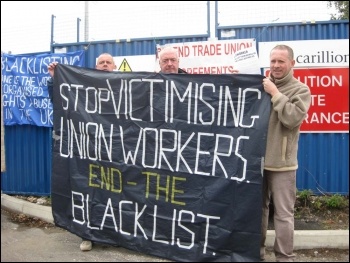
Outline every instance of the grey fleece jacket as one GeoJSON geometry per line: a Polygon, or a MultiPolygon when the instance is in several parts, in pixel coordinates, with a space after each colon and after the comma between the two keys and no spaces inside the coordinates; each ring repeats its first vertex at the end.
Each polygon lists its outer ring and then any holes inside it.
{"type": "Polygon", "coordinates": [[[270,114],[268,130],[264,169],[272,171],[287,171],[296,170],[298,166],[297,156],[300,131],[300,126],[307,115],[311,101],[311,93],[309,87],[293,77],[293,69],[282,79],[275,79],[270,75],[269,77],[276,85],[279,91],[276,95],[271,98],[272,105],[270,114]]]}

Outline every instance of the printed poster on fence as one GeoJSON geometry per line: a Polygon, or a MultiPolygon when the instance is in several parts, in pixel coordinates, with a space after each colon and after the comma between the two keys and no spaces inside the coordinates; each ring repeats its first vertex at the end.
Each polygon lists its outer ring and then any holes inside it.
{"type": "Polygon", "coordinates": [[[262,75],[229,74],[217,75],[201,74],[163,74],[147,72],[107,72],[59,64],[56,68],[53,100],[54,112],[52,193],[52,207],[55,224],[81,237],[100,243],[105,243],[176,261],[260,261],[262,173],[263,158],[265,154],[267,130],[270,107],[270,96],[262,89],[262,75]]]}

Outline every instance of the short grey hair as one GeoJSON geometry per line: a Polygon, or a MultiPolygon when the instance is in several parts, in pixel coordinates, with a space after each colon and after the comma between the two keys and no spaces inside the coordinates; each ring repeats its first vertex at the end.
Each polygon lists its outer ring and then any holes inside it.
{"type": "Polygon", "coordinates": [[[170,53],[168,52],[174,53],[177,59],[179,59],[178,54],[177,48],[176,50],[175,48],[171,46],[167,46],[163,48],[159,53],[159,59],[160,61],[164,53],[170,53]]]}
{"type": "Polygon", "coordinates": [[[294,58],[294,52],[292,48],[290,46],[286,45],[277,45],[271,50],[270,54],[273,50],[287,50],[288,52],[288,56],[292,61],[294,58]]]}

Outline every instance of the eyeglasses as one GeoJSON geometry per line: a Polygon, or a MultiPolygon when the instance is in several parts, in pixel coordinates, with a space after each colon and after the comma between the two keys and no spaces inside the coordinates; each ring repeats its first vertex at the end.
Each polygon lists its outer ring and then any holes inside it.
{"type": "Polygon", "coordinates": [[[177,59],[173,58],[171,59],[163,59],[162,58],[161,63],[166,64],[170,61],[172,63],[178,62],[177,61],[177,59]]]}

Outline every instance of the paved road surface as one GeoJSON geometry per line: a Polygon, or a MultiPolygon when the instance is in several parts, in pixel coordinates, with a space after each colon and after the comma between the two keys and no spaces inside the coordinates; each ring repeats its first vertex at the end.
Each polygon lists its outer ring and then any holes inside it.
{"type": "MultiPolygon", "coordinates": [[[[81,252],[79,246],[81,239],[75,235],[67,231],[57,227],[47,228],[41,228],[31,227],[11,222],[8,212],[2,209],[1,212],[1,261],[4,262],[128,262],[171,262],[170,260],[154,257],[143,254],[120,247],[114,247],[106,245],[95,244],[92,251],[86,252],[81,252]]],[[[334,253],[318,253],[316,258],[314,254],[314,250],[306,251],[309,256],[297,251],[297,262],[349,262],[349,250],[341,250],[334,253]]],[[[267,255],[266,262],[275,262],[274,256],[271,251],[267,255]]]]}
{"type": "Polygon", "coordinates": [[[79,237],[67,231],[57,227],[41,228],[30,227],[11,222],[8,213],[2,209],[1,212],[1,261],[4,262],[67,262],[152,262],[165,262],[170,260],[166,260],[141,254],[137,252],[122,248],[96,244],[90,252],[81,252],[79,248],[81,240],[79,237]]]}

